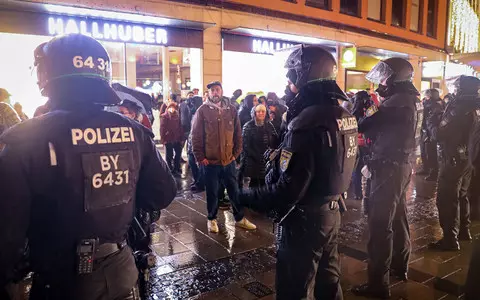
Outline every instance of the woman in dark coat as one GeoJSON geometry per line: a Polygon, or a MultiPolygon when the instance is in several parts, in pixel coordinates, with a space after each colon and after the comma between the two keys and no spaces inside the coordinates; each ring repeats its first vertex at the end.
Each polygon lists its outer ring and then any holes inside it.
{"type": "Polygon", "coordinates": [[[261,186],[265,184],[265,166],[266,162],[264,156],[265,152],[269,149],[276,149],[279,143],[279,137],[272,123],[267,118],[267,110],[264,104],[259,104],[251,110],[252,119],[244,125],[242,134],[243,138],[243,150],[240,171],[242,177],[250,177],[250,187],[261,186]]]}

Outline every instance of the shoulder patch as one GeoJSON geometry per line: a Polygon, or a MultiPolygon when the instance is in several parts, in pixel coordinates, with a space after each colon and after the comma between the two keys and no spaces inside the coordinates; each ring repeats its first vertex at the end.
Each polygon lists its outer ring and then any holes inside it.
{"type": "Polygon", "coordinates": [[[292,152],[282,149],[280,159],[280,168],[282,172],[285,172],[287,169],[289,165],[290,160],[292,156],[292,152]]]}
{"type": "Polygon", "coordinates": [[[378,110],[377,106],[373,105],[369,107],[366,111],[366,116],[369,117],[373,115],[377,112],[378,112],[378,110]]]}

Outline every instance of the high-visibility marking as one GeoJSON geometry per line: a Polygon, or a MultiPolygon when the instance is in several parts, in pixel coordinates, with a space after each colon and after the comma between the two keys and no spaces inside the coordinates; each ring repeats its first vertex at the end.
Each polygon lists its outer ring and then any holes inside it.
{"type": "Polygon", "coordinates": [[[47,143],[49,144],[50,160],[51,167],[52,166],[57,166],[57,157],[56,152],[54,146],[51,142],[47,143]]]}

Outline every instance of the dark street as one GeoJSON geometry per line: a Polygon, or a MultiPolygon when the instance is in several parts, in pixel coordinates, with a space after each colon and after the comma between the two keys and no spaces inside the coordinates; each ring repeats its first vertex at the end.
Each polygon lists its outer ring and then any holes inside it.
{"type": "MultiPolygon", "coordinates": [[[[193,194],[188,189],[190,178],[177,179],[180,191],[174,202],[165,210],[155,226],[156,230],[153,239],[153,247],[158,257],[157,265],[152,271],[151,281],[152,289],[151,299],[275,299],[275,252],[272,224],[269,220],[255,213],[249,212],[248,216],[259,228],[251,233],[235,227],[232,213],[226,210],[219,214],[220,234],[208,233],[206,223],[206,204],[203,193],[193,194]]],[[[467,274],[471,251],[471,243],[462,242],[460,252],[437,252],[427,249],[427,244],[438,238],[441,232],[437,219],[437,211],[435,203],[435,184],[412,176],[408,197],[408,208],[411,232],[412,248],[408,282],[392,281],[392,299],[456,299],[462,295],[462,288],[467,274]]],[[[353,285],[359,284],[367,280],[366,247],[367,239],[366,222],[361,201],[347,200],[348,211],[343,216],[340,246],[342,262],[342,283],[345,299],[365,299],[353,295],[349,291],[353,285]]],[[[480,223],[472,223],[472,233],[477,237],[480,233],[480,223]]]]}

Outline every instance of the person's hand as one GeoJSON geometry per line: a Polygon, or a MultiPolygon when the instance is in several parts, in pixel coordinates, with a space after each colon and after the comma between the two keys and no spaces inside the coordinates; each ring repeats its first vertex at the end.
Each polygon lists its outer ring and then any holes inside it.
{"type": "Polygon", "coordinates": [[[206,158],[201,161],[198,163],[202,166],[206,166],[209,165],[209,162],[206,158]]]}

